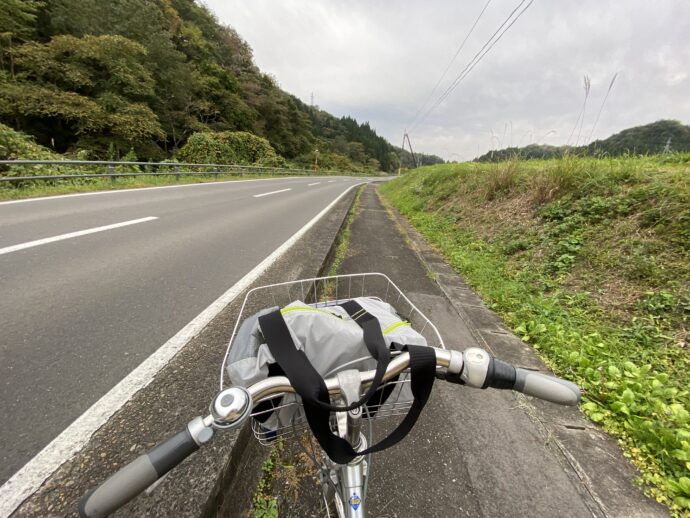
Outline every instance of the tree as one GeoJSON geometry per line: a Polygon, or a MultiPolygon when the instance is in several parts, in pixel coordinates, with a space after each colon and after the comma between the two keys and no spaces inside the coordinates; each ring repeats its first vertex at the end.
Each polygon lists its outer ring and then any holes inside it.
{"type": "Polygon", "coordinates": [[[9,67],[10,75],[14,77],[14,64],[11,52],[14,44],[24,42],[30,39],[34,34],[38,8],[43,4],[38,2],[23,0],[0,0],[0,68],[5,69],[5,56],[9,54],[9,67]]]}
{"type": "Polygon", "coordinates": [[[171,157],[194,133],[246,131],[267,139],[276,152],[289,159],[311,164],[316,147],[324,153],[324,160],[345,168],[370,166],[377,160],[382,171],[394,168],[390,153],[396,150],[366,122],[360,123],[352,117],[337,118],[281,90],[275,79],[261,72],[254,63],[251,48],[233,28],[221,24],[203,3],[193,0],[0,0],[0,119],[35,136],[39,142],[62,151],[85,147],[92,156],[111,156],[122,156],[132,149],[141,159],[171,157]]]}
{"type": "Polygon", "coordinates": [[[79,38],[72,36],[58,36],[46,43],[29,42],[11,51],[17,70],[15,79],[0,83],[0,116],[17,120],[20,127],[30,128],[42,143],[56,143],[57,150],[65,150],[83,134],[99,132],[124,142],[128,148],[137,140],[165,137],[155,115],[145,103],[154,93],[154,81],[141,62],[146,52],[142,45],[120,36],[104,35],[79,38]]]}

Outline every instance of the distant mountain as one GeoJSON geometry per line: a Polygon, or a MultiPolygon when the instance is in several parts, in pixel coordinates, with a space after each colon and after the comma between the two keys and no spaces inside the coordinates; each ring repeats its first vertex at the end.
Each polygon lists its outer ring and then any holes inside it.
{"type": "Polygon", "coordinates": [[[627,129],[602,140],[597,140],[585,146],[554,146],[533,144],[523,147],[514,147],[491,151],[473,160],[481,162],[505,160],[517,155],[524,159],[547,158],[561,157],[566,151],[574,154],[596,156],[618,156],[626,154],[642,155],[663,153],[668,143],[668,149],[673,152],[685,152],[690,151],[690,126],[674,120],[660,120],[652,123],[627,129]]]}

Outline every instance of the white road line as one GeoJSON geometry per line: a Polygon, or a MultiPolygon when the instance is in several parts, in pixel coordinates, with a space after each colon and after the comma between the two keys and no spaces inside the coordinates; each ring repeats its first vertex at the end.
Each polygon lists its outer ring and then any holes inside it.
{"type": "Polygon", "coordinates": [[[270,195],[284,192],[289,191],[292,189],[290,188],[286,188],[288,189],[283,189],[269,192],[260,194],[253,195],[253,197],[257,198],[266,196],[270,195]]]}
{"type": "Polygon", "coordinates": [[[124,227],[158,219],[158,217],[146,217],[138,219],[82,230],[60,235],[27,242],[3,248],[0,248],[0,255],[6,254],[17,251],[46,244],[73,238],[113,229],[124,227]]]}
{"type": "Polygon", "coordinates": [[[40,201],[46,201],[58,199],[87,196],[102,195],[125,193],[135,191],[145,191],[163,189],[171,189],[193,187],[243,183],[250,182],[276,181],[300,179],[304,177],[286,177],[282,178],[265,178],[242,180],[233,180],[214,182],[208,182],[152,187],[146,187],[136,188],[107,190],[51,196],[47,196],[6,201],[0,202],[0,206],[7,205],[40,201]]]}
{"type": "Polygon", "coordinates": [[[318,185],[322,182],[317,182],[313,183],[307,184],[307,186],[311,186],[318,185]]]}
{"type": "Polygon", "coordinates": [[[330,180],[326,183],[333,183],[337,180],[330,180]]]}
{"type": "Polygon", "coordinates": [[[0,517],[9,516],[19,505],[36,491],[46,479],[85,446],[93,434],[106,423],[109,418],[140,390],[147,386],[158,372],[193,338],[197,335],[229,304],[282,256],[336,204],[348,191],[362,183],[357,183],[349,187],[319,213],[279,247],[164,344],[78,418],[0,487],[0,517]]]}

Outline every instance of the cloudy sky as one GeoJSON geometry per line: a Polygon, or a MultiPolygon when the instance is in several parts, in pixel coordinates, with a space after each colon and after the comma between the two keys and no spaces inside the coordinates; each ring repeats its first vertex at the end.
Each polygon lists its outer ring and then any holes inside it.
{"type": "MultiPolygon", "coordinates": [[[[379,133],[398,146],[407,127],[415,151],[434,153],[450,160],[467,160],[496,147],[535,142],[553,144],[587,140],[613,75],[619,73],[592,138],[602,138],[628,127],[668,117],[690,123],[690,2],[686,0],[580,0],[576,2],[536,0],[448,96],[425,117],[425,102],[488,0],[282,0],[205,0],[221,21],[233,27],[251,44],[258,67],[276,78],[281,87],[308,103],[313,91],[315,104],[337,116],[350,115],[361,121],[368,121],[379,133]],[[582,129],[573,132],[584,100],[583,75],[591,78],[591,89],[582,129]]],[[[514,9],[521,4],[521,0],[492,0],[427,106],[433,105],[514,9]]]]}

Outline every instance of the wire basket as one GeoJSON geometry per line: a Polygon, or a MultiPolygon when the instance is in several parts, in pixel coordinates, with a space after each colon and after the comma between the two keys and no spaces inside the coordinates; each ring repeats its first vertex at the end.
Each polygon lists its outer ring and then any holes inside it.
{"type": "MultiPolygon", "coordinates": [[[[254,288],[246,294],[237,318],[221,370],[220,380],[221,390],[227,387],[228,380],[225,371],[229,352],[242,322],[248,317],[268,307],[282,307],[299,300],[313,307],[320,308],[341,304],[347,300],[358,297],[372,297],[388,303],[394,307],[400,317],[410,323],[413,328],[424,337],[429,346],[445,348],[442,338],[434,325],[384,273],[362,273],[306,279],[269,285],[254,288]]],[[[260,402],[255,402],[255,408],[252,414],[252,431],[261,444],[268,445],[280,437],[287,438],[308,428],[299,397],[291,394],[280,394],[260,402]],[[271,419],[270,427],[264,424],[270,415],[271,419]],[[257,408],[257,403],[263,403],[257,408]]],[[[388,417],[405,416],[411,404],[409,393],[409,372],[405,371],[397,379],[387,382],[383,387],[389,387],[390,394],[383,403],[372,398],[363,411],[363,417],[372,421],[388,417]]],[[[330,377],[352,365],[360,364],[369,357],[355,359],[334,369],[323,377],[330,377]]],[[[332,414],[332,426],[335,430],[336,415],[332,414]]],[[[400,353],[392,351],[392,357],[400,353]]]]}

